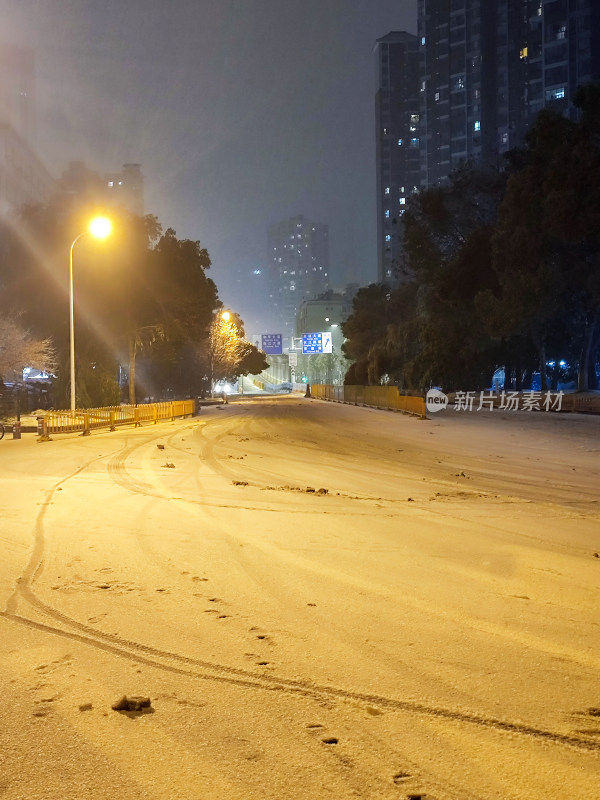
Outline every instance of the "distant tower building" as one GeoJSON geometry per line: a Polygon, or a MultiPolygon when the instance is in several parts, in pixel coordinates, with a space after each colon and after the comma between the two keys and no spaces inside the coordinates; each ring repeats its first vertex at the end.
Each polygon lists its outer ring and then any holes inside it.
{"type": "Polygon", "coordinates": [[[56,189],[56,182],[28,143],[14,131],[11,126],[0,123],[0,216],[10,215],[26,205],[44,204],[50,200],[56,189]]]}
{"type": "Polygon", "coordinates": [[[32,147],[34,132],[34,92],[35,80],[33,51],[3,44],[0,48],[0,215],[7,216],[25,205],[47,202],[55,191],[55,181],[32,147]]]}
{"type": "Polygon", "coordinates": [[[328,225],[310,222],[301,215],[270,226],[268,234],[269,258],[269,279],[275,312],[284,335],[294,336],[297,311],[303,302],[327,290],[329,283],[329,258],[328,225]]]}
{"type": "Polygon", "coordinates": [[[418,0],[418,34],[421,57],[420,70],[421,124],[421,185],[429,188],[442,180],[465,159],[498,166],[501,153],[523,144],[526,131],[542,108],[551,107],[572,118],[577,115],[572,102],[577,86],[600,79],[600,3],[596,0],[418,0]]]}
{"type": "Polygon", "coordinates": [[[0,50],[0,123],[10,125],[16,134],[26,141],[31,143],[34,135],[34,119],[35,103],[34,94],[35,80],[34,59],[33,50],[9,45],[1,45],[0,50]]]}
{"type": "Polygon", "coordinates": [[[419,124],[420,116],[418,82],[419,52],[417,36],[404,32],[392,32],[377,40],[374,50],[377,74],[376,112],[377,221],[378,241],[378,281],[393,284],[402,281],[403,247],[403,227],[402,220],[408,196],[420,188],[420,143],[419,124]]]}
{"type": "Polygon", "coordinates": [[[125,164],[121,172],[102,176],[98,173],[88,168],[83,161],[71,161],[61,177],[60,188],[64,199],[71,204],[91,203],[104,206],[122,207],[128,211],[140,216],[144,214],[143,179],[140,164],[125,164]]]}
{"type": "Polygon", "coordinates": [[[63,173],[60,179],[60,188],[62,193],[76,202],[102,202],[102,196],[105,190],[104,186],[104,182],[100,175],[87,167],[83,161],[75,160],[70,162],[67,168],[63,173]]]}
{"type": "Polygon", "coordinates": [[[422,135],[421,140],[422,167],[421,184],[427,188],[445,179],[462,161],[472,160],[480,161],[490,156],[493,143],[493,120],[497,97],[494,74],[497,64],[495,50],[491,41],[497,32],[494,25],[499,0],[418,0],[418,30],[421,54],[421,69],[420,82],[422,135]]]}
{"type": "Polygon", "coordinates": [[[144,215],[144,177],[141,172],[141,165],[136,163],[123,164],[122,172],[108,175],[105,179],[106,195],[109,204],[123,207],[129,211],[139,216],[144,215]]]}
{"type": "Polygon", "coordinates": [[[300,336],[305,333],[330,333],[333,341],[333,352],[339,355],[344,339],[341,325],[348,317],[352,310],[352,301],[350,297],[341,293],[330,290],[314,299],[304,301],[298,311],[296,321],[296,334],[300,336]]]}

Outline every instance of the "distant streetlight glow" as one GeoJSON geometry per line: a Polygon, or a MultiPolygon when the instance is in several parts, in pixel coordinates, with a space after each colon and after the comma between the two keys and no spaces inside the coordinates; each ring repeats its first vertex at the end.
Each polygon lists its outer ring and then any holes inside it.
{"type": "Polygon", "coordinates": [[[88,230],[83,232],[76,237],[71,244],[70,248],[69,263],[69,297],[70,319],[70,408],[73,413],[75,410],[75,357],[74,334],[74,304],[73,281],[73,250],[76,243],[84,236],[89,234],[99,239],[103,239],[110,235],[112,229],[112,225],[109,219],[103,216],[99,216],[92,219],[89,223],[88,230]]]}
{"type": "Polygon", "coordinates": [[[99,239],[103,239],[110,235],[112,228],[112,223],[108,218],[101,216],[93,218],[89,225],[88,230],[90,234],[99,239]]]}
{"type": "Polygon", "coordinates": [[[230,312],[226,311],[225,311],[221,314],[221,318],[226,322],[230,320],[230,312]]]}

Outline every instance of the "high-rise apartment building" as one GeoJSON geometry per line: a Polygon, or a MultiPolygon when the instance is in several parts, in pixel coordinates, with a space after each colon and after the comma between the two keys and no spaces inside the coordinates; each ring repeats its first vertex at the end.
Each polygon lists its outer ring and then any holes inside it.
{"type": "Polygon", "coordinates": [[[421,185],[431,186],[442,180],[463,160],[478,160],[489,157],[491,148],[489,138],[492,127],[483,110],[492,113],[497,103],[491,80],[492,64],[495,60],[489,36],[497,0],[418,0],[418,30],[421,58],[420,66],[421,158],[421,185]],[[487,48],[487,58],[483,59],[483,53],[487,48]]]}
{"type": "Polygon", "coordinates": [[[400,279],[403,253],[403,229],[402,220],[408,196],[420,187],[420,161],[419,136],[420,102],[418,86],[419,50],[417,37],[406,32],[392,32],[376,41],[374,50],[377,72],[376,121],[377,207],[378,252],[378,278],[379,282],[394,283],[400,279]]]}
{"type": "Polygon", "coordinates": [[[377,215],[378,237],[378,281],[393,285],[403,280],[403,210],[413,190],[432,187],[445,180],[451,171],[467,160],[501,168],[503,153],[524,144],[525,135],[541,108],[550,107],[575,120],[578,112],[572,103],[577,87],[600,79],[600,0],[418,0],[417,38],[406,32],[392,32],[377,41],[374,49],[377,72],[376,119],[377,215]]]}
{"type": "Polygon", "coordinates": [[[297,311],[303,302],[320,294],[328,289],[329,281],[329,246],[327,225],[308,221],[302,215],[271,225],[268,233],[270,294],[274,305],[273,313],[280,326],[280,331],[283,335],[294,336],[297,311]]]}
{"type": "Polygon", "coordinates": [[[110,205],[121,206],[140,217],[144,214],[144,177],[141,171],[141,165],[136,163],[126,163],[121,172],[106,176],[105,183],[107,199],[110,205]]]}
{"type": "Polygon", "coordinates": [[[98,173],[90,169],[81,161],[72,161],[61,177],[60,188],[65,198],[69,198],[76,203],[87,202],[109,207],[121,207],[134,214],[140,216],[144,215],[144,177],[142,173],[140,164],[124,164],[121,171],[102,176],[98,173]]]}
{"type": "Polygon", "coordinates": [[[35,109],[34,94],[35,79],[34,74],[34,55],[31,49],[6,44],[0,46],[0,122],[5,125],[9,125],[22,139],[31,142],[34,134],[34,113],[35,109]]]}
{"type": "Polygon", "coordinates": [[[0,45],[0,215],[4,216],[14,212],[24,205],[45,202],[50,198],[55,188],[54,180],[34,150],[32,142],[34,135],[34,91],[35,81],[33,52],[29,49],[8,45],[0,45]]]}
{"type": "Polygon", "coordinates": [[[421,186],[429,187],[445,179],[451,170],[467,159],[499,166],[502,153],[523,143],[526,132],[541,108],[551,107],[573,118],[576,114],[572,99],[578,86],[600,78],[600,4],[595,0],[418,0],[418,35],[421,58],[420,62],[421,186]]]}

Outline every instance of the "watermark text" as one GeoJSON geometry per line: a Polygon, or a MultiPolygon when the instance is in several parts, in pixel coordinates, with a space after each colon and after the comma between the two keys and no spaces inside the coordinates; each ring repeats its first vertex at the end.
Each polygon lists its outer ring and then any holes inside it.
{"type": "MultiPolygon", "coordinates": [[[[515,391],[503,391],[499,393],[492,391],[457,391],[454,395],[453,411],[474,411],[498,409],[504,411],[561,411],[564,392],[538,391],[529,391],[520,393],[515,391]]],[[[426,396],[426,410],[433,413],[446,409],[449,404],[449,397],[438,389],[430,389],[426,396]]]]}

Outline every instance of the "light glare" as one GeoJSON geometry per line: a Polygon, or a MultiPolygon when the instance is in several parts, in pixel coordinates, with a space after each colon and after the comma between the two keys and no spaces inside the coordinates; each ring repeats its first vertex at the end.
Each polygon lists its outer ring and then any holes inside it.
{"type": "Polygon", "coordinates": [[[112,228],[111,221],[105,217],[101,216],[93,218],[89,225],[89,232],[96,238],[103,239],[110,235],[112,228]]]}

